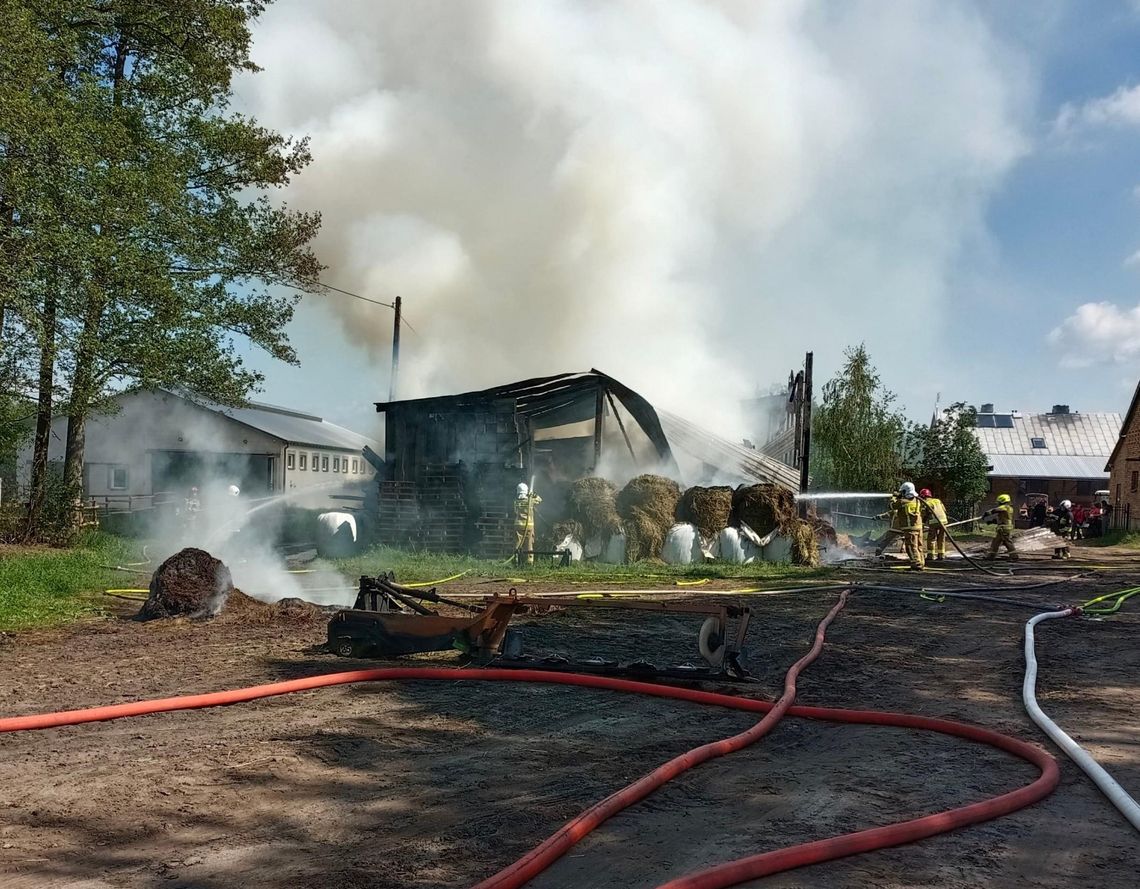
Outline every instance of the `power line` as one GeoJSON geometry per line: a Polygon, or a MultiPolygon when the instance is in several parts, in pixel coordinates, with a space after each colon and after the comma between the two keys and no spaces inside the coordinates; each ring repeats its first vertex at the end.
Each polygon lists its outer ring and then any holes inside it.
{"type": "Polygon", "coordinates": [[[359,294],[329,285],[323,282],[317,281],[319,285],[327,289],[364,301],[375,304],[394,309],[394,304],[384,302],[366,297],[359,294]]]}
{"type": "MultiPolygon", "coordinates": [[[[389,308],[394,309],[396,305],[377,300],[318,281],[318,284],[326,289],[367,302],[389,308]]],[[[402,323],[407,326],[412,333],[418,335],[418,331],[410,324],[405,313],[401,318],[402,323]]]]}

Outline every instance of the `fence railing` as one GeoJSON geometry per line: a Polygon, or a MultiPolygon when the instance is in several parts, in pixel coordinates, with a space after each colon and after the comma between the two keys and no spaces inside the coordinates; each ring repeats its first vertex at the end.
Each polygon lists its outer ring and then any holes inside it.
{"type": "Polygon", "coordinates": [[[105,514],[130,513],[152,509],[180,502],[185,499],[172,492],[158,492],[146,495],[114,494],[89,496],[84,499],[84,503],[87,508],[105,514]]]}

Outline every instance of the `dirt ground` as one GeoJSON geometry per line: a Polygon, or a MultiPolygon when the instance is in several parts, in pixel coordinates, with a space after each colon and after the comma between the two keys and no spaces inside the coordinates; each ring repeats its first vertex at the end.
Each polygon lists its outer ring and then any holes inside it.
{"type": "MultiPolygon", "coordinates": [[[[291,695],[245,705],[0,736],[0,886],[219,889],[236,886],[345,887],[468,887],[514,860],[580,810],[675,754],[751,725],[755,717],[679,703],[568,688],[505,684],[423,682],[351,686],[291,695]]],[[[989,748],[936,735],[886,728],[840,726],[788,718],[756,746],[696,769],[603,826],[531,885],[537,889],[647,887],[724,860],[976,801],[1032,781],[1033,767],[989,748]]],[[[1021,632],[1030,611],[861,589],[832,625],[823,655],[800,680],[799,703],[895,710],[967,720],[1049,746],[1023,712],[1021,632]]],[[[0,714],[12,715],[222,689],[370,665],[320,653],[324,623],[221,620],[210,622],[105,620],[0,639],[0,714]]],[[[753,885],[769,887],[1135,887],[1140,839],[1075,766],[1057,753],[1063,778],[1053,796],[1012,816],[914,844],[776,876],[753,885]]],[[[1040,700],[1046,711],[1089,748],[1135,795],[1140,785],[1140,605],[1108,621],[1052,621],[1039,628],[1040,700]]],[[[554,613],[520,620],[528,651],[644,659],[662,665],[696,661],[697,619],[595,610],[554,613]]],[[[740,598],[754,609],[748,664],[758,684],[723,686],[734,693],[773,697],[837,594],[822,592],[740,598]]],[[[1095,563],[1112,567],[1060,585],[1016,594],[1043,603],[1077,601],[1140,582],[1140,564],[1101,550],[1095,563]]],[[[1047,560],[1030,564],[1009,586],[1057,578],[1073,569],[1047,560]]],[[[977,574],[949,572],[922,576],[924,585],[957,586],[980,581],[977,574]]],[[[909,572],[852,572],[855,582],[915,583],[909,572]]]]}

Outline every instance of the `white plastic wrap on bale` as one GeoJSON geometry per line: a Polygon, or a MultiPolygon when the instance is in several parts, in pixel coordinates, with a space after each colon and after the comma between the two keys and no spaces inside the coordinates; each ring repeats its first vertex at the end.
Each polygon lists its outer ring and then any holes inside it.
{"type": "Polygon", "coordinates": [[[583,551],[583,557],[587,559],[605,561],[601,558],[605,549],[605,542],[600,535],[595,535],[585,541],[582,547],[583,551]]]}
{"type": "Polygon", "coordinates": [[[664,542],[661,553],[661,558],[668,564],[688,565],[695,562],[700,563],[704,560],[699,534],[695,526],[685,523],[678,523],[671,527],[664,542]]]}
{"type": "Polygon", "coordinates": [[[598,561],[607,564],[624,564],[626,555],[626,539],[623,531],[610,536],[601,555],[599,556],[598,561]]]}
{"type": "Polygon", "coordinates": [[[568,535],[554,548],[558,552],[570,551],[570,562],[580,562],[583,557],[583,545],[572,535],[568,535]]]}
{"type": "Polygon", "coordinates": [[[319,514],[317,518],[316,547],[319,554],[323,557],[337,558],[354,554],[358,540],[356,519],[351,513],[336,511],[319,514]]]}
{"type": "Polygon", "coordinates": [[[775,535],[768,544],[763,547],[763,560],[770,562],[791,562],[791,557],[792,543],[790,538],[780,535],[775,535]]]}
{"type": "Polygon", "coordinates": [[[757,560],[763,558],[763,550],[739,530],[730,526],[721,531],[717,538],[718,559],[734,564],[750,564],[757,560]]]}

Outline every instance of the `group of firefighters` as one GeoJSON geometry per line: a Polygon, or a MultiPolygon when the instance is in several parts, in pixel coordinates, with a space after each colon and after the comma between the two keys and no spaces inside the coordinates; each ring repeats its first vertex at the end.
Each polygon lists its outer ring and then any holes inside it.
{"type": "MultiPolygon", "coordinates": [[[[924,570],[927,561],[945,560],[948,518],[944,504],[927,489],[917,490],[912,482],[904,482],[892,497],[888,511],[879,517],[890,517],[890,528],[879,544],[875,555],[882,555],[888,545],[901,538],[912,570],[924,570]]],[[[1014,511],[1010,495],[1003,493],[996,497],[996,506],[982,514],[981,518],[986,523],[995,525],[995,536],[984,559],[994,560],[1003,546],[1010,560],[1018,560],[1019,556],[1013,539],[1014,511]]],[[[1063,500],[1053,512],[1050,523],[1051,529],[1060,539],[1060,544],[1054,548],[1053,559],[1070,559],[1068,540],[1072,535],[1074,525],[1071,501],[1063,500]]]]}

